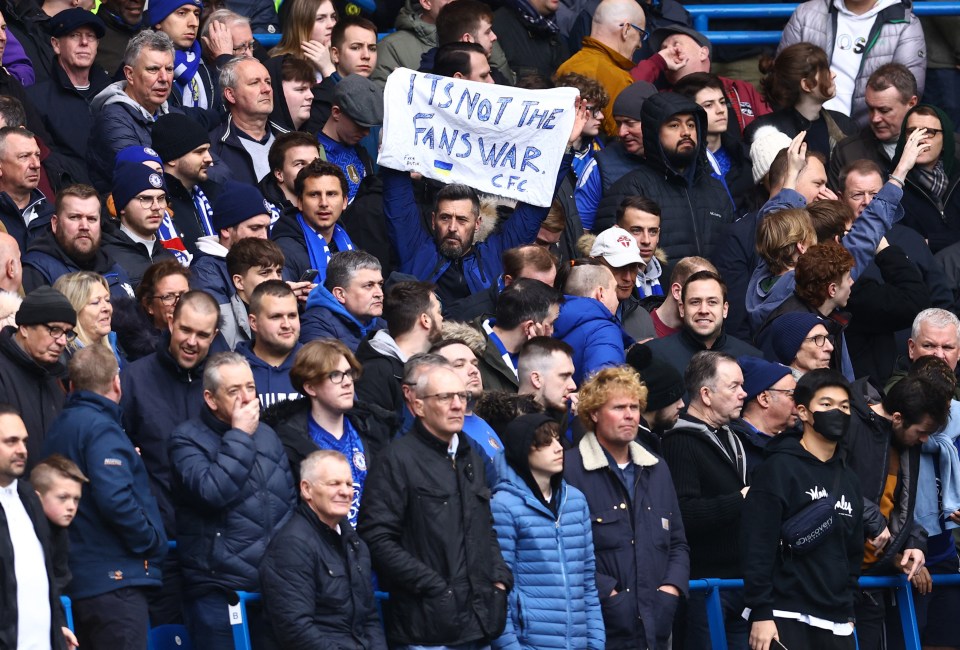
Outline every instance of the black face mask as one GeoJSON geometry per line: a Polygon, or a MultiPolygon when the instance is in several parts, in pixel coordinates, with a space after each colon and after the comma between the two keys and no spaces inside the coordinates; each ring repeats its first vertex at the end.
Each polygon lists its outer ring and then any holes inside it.
{"type": "Polygon", "coordinates": [[[833,409],[825,411],[819,411],[813,412],[813,425],[815,430],[828,440],[836,442],[840,441],[847,433],[851,419],[851,415],[838,409],[833,409]]]}

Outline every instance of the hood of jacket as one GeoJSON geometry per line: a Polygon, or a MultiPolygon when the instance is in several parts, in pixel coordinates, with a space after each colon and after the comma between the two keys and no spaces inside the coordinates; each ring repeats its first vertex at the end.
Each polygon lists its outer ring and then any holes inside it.
{"type": "Polygon", "coordinates": [[[285,211],[272,227],[271,232],[271,240],[275,241],[278,239],[286,237],[302,243],[305,247],[305,237],[297,219],[299,211],[294,205],[289,210],[285,211]]]}
{"type": "MultiPolygon", "coordinates": [[[[94,114],[98,113],[107,106],[113,104],[123,104],[128,106],[138,114],[142,116],[145,121],[153,123],[155,117],[143,107],[124,92],[127,85],[127,81],[120,81],[109,85],[96,95],[91,102],[91,110],[94,114]]],[[[168,103],[166,100],[160,107],[158,111],[161,115],[169,112],[168,103]]]]}
{"type": "Polygon", "coordinates": [[[425,23],[421,18],[422,11],[418,2],[415,3],[410,0],[406,0],[404,8],[401,8],[396,20],[395,25],[397,31],[407,31],[413,33],[418,40],[431,47],[436,46],[436,25],[425,23]]]}
{"type": "Polygon", "coordinates": [[[554,337],[559,338],[564,338],[570,334],[576,329],[597,320],[606,320],[618,323],[615,316],[599,301],[593,298],[572,296],[565,296],[565,300],[560,310],[560,314],[554,325],[554,337]]]}
{"type": "Polygon", "coordinates": [[[685,179],[688,184],[692,183],[699,167],[707,165],[705,138],[707,121],[705,111],[692,100],[672,92],[661,92],[652,96],[644,102],[641,111],[641,119],[644,147],[644,156],[647,163],[667,174],[685,179]],[[696,152],[694,162],[681,172],[670,163],[662,147],[659,134],[661,125],[673,116],[681,113],[693,115],[696,124],[697,134],[696,152]]]}
{"type": "Polygon", "coordinates": [[[310,293],[305,308],[322,307],[339,316],[345,320],[355,325],[360,332],[361,338],[366,336],[369,328],[376,326],[378,318],[374,317],[365,323],[361,322],[346,310],[345,306],[336,299],[330,291],[325,288],[322,284],[318,284],[310,293]]]}
{"type": "Polygon", "coordinates": [[[562,472],[551,478],[551,486],[552,492],[550,506],[556,506],[556,513],[552,512],[553,508],[548,506],[543,499],[533,492],[532,476],[529,472],[529,465],[523,476],[509,463],[505,459],[503,454],[498,454],[493,461],[496,467],[498,479],[493,492],[507,492],[521,498],[527,506],[551,518],[558,518],[567,495],[567,484],[563,481],[562,472]]]}
{"type": "Polygon", "coordinates": [[[388,331],[385,329],[379,331],[372,337],[368,341],[371,348],[380,354],[389,357],[395,358],[404,363],[408,360],[407,355],[400,350],[392,336],[389,335],[388,331]]]}
{"type": "Polygon", "coordinates": [[[920,108],[924,107],[935,111],[941,123],[942,137],[944,144],[940,158],[943,162],[947,178],[952,180],[956,166],[955,151],[951,135],[955,130],[955,126],[947,114],[939,108],[930,104],[918,104],[907,112],[903,122],[891,168],[895,168],[901,159],[907,137],[906,126],[909,117],[920,108]]]}
{"type": "Polygon", "coordinates": [[[298,342],[281,365],[276,367],[259,358],[252,350],[253,341],[245,340],[237,343],[235,351],[246,358],[251,367],[261,368],[270,372],[288,375],[293,365],[296,354],[303,345],[298,342]]]}
{"type": "Polygon", "coordinates": [[[276,101],[276,98],[284,98],[282,73],[281,73],[282,65],[288,55],[283,55],[270,58],[265,65],[270,75],[273,97],[275,98],[273,111],[270,115],[269,120],[274,126],[285,131],[290,131],[295,130],[292,117],[287,106],[286,101],[276,101]]]}
{"type": "Polygon", "coordinates": [[[228,250],[220,243],[218,235],[206,235],[197,238],[197,247],[198,251],[211,256],[222,258],[226,257],[228,250]]]}

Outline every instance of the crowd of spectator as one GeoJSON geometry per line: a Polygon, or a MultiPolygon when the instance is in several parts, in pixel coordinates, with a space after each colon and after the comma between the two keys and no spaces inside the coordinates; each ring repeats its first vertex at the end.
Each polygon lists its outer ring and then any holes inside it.
{"type": "Polygon", "coordinates": [[[236,591],[261,594],[245,611],[253,648],[400,650],[560,648],[705,650],[712,647],[707,598],[691,579],[743,579],[743,589],[722,591],[719,610],[730,650],[899,648],[909,614],[926,650],[960,649],[960,587],[935,585],[931,576],[957,574],[960,518],[960,161],[960,16],[919,21],[909,0],[807,0],[792,14],[775,51],[711,44],[677,0],[412,0],[398,1],[271,0],[102,0],[0,1],[0,649],[146,649],[152,628],[176,626],[201,650],[233,649],[236,591]],[[399,68],[531,91],[576,89],[575,117],[546,207],[376,164],[391,107],[383,99],[388,77],[399,68]],[[906,575],[917,611],[903,614],[887,592],[858,586],[864,575],[906,575]],[[253,35],[280,31],[279,44],[267,51],[253,35]],[[60,596],[70,596],[70,627],[60,596]]]}

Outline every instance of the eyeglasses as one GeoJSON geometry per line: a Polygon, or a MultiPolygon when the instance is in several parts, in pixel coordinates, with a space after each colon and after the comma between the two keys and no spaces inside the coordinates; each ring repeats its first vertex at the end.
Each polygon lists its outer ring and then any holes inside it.
{"type": "Polygon", "coordinates": [[[835,339],[833,335],[827,334],[829,335],[817,335],[809,337],[806,337],[802,340],[807,341],[813,341],[817,347],[824,347],[826,341],[829,341],[832,345],[835,339]]]}
{"type": "Polygon", "coordinates": [[[445,405],[450,404],[455,396],[463,403],[466,403],[472,395],[468,392],[446,392],[422,396],[420,399],[436,399],[440,404],[445,405]]]}
{"type": "Polygon", "coordinates": [[[355,381],[359,376],[359,372],[351,368],[350,370],[344,371],[335,370],[330,372],[326,375],[332,384],[338,385],[342,384],[345,378],[349,377],[351,381],[355,381]]]}
{"type": "Polygon", "coordinates": [[[186,292],[176,292],[160,295],[154,295],[152,299],[159,299],[163,305],[169,306],[177,304],[182,296],[186,292]]]}
{"type": "Polygon", "coordinates": [[[624,25],[628,25],[639,32],[641,37],[641,42],[645,42],[649,37],[650,35],[648,31],[642,28],[635,24],[631,23],[622,23],[618,26],[623,27],[624,25]]]}
{"type": "Polygon", "coordinates": [[[785,389],[767,388],[766,391],[769,392],[775,392],[782,393],[786,396],[792,399],[794,396],[794,389],[785,389]]]}
{"type": "Polygon", "coordinates": [[[602,109],[598,107],[588,105],[584,107],[589,113],[592,117],[597,118],[602,114],[602,109]]]}
{"type": "Polygon", "coordinates": [[[165,194],[155,196],[139,195],[135,197],[138,201],[142,209],[151,209],[155,203],[161,208],[165,208],[167,205],[167,198],[165,194]]]}
{"type": "Polygon", "coordinates": [[[53,340],[57,340],[64,336],[67,343],[71,343],[77,338],[78,334],[73,330],[66,330],[59,327],[41,323],[41,324],[48,332],[48,333],[53,340]]]}
{"type": "Polygon", "coordinates": [[[233,54],[237,55],[246,52],[253,52],[256,42],[255,40],[251,40],[251,41],[243,43],[237,46],[232,48],[233,54]]]}
{"type": "Polygon", "coordinates": [[[929,136],[934,137],[943,133],[943,129],[935,129],[927,127],[909,127],[905,130],[908,136],[920,128],[924,128],[927,132],[924,134],[929,136]]]}

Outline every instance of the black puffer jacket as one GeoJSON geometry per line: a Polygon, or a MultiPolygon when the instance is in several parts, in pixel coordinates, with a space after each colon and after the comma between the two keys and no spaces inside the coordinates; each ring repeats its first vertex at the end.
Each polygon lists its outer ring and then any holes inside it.
{"type": "Polygon", "coordinates": [[[312,650],[318,648],[337,650],[386,650],[386,642],[374,601],[369,550],[345,518],[339,523],[340,534],[336,533],[321,521],[308,505],[301,503],[287,523],[270,542],[259,571],[265,613],[278,646],[291,650],[312,650]]]}
{"type": "Polygon", "coordinates": [[[286,454],[275,432],[262,422],[253,435],[232,427],[216,418],[208,408],[203,408],[199,417],[187,421],[175,428],[170,438],[170,461],[173,469],[179,551],[187,597],[200,595],[206,591],[220,589],[256,591],[259,587],[258,569],[270,538],[285,524],[296,505],[296,496],[286,454]]]}
{"type": "Polygon", "coordinates": [[[711,258],[722,226],[734,221],[734,207],[727,191],[719,181],[711,176],[705,152],[706,116],[703,110],[692,101],[672,92],[661,92],[645,101],[641,113],[645,156],[644,164],[624,176],[610,187],[601,201],[597,213],[597,222],[613,222],[618,207],[624,198],[635,195],[645,196],[655,201],[662,210],[660,246],[671,261],[693,255],[711,258]],[[674,168],[666,158],[660,143],[659,133],[661,125],[672,116],[680,113],[693,114],[697,125],[697,148],[696,161],[682,172],[674,168]]]}
{"type": "Polygon", "coordinates": [[[472,642],[487,643],[501,635],[506,621],[506,593],[493,585],[498,581],[511,589],[513,577],[504,561],[492,524],[489,490],[485,483],[483,464],[471,446],[462,437],[453,461],[447,456],[447,444],[429,433],[417,420],[412,431],[391,445],[368,475],[357,531],[369,546],[380,582],[392,596],[384,605],[388,640],[393,644],[456,645],[472,642]]]}
{"type": "Polygon", "coordinates": [[[38,365],[13,338],[17,327],[9,326],[0,331],[0,402],[14,406],[19,412],[28,433],[27,446],[28,451],[27,472],[43,457],[41,453],[46,431],[62,410],[65,399],[65,394],[58,378],[65,374],[65,367],[60,362],[47,366],[38,365]]]}

